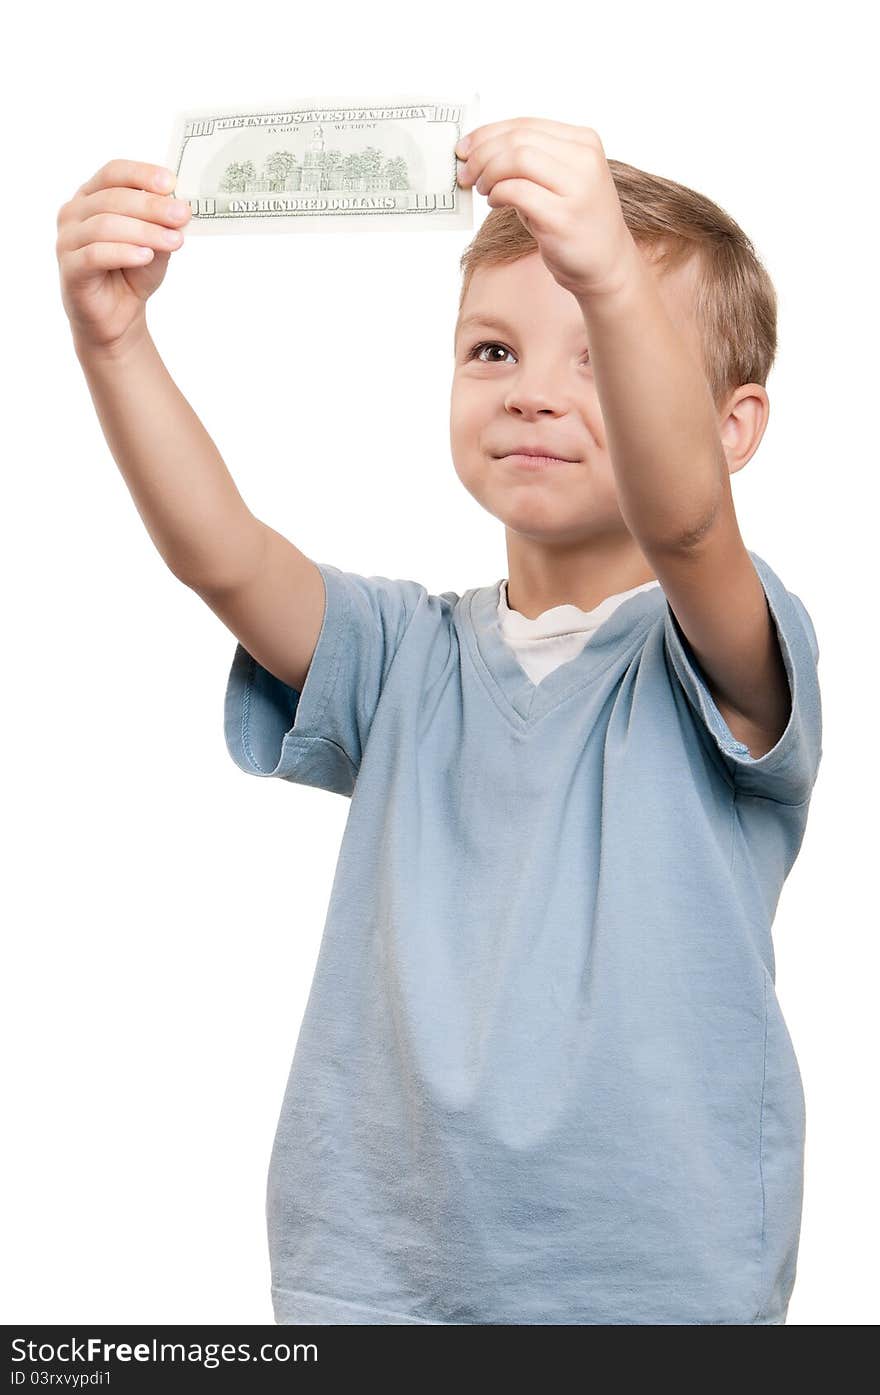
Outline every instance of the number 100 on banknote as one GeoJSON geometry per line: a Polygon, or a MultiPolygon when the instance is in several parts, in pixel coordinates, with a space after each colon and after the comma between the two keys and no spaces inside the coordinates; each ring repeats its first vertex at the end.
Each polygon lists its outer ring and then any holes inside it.
{"type": "Polygon", "coordinates": [[[479,93],[466,102],[401,98],[379,101],[311,97],[290,105],[216,107],[179,113],[175,119],[167,163],[176,173],[175,197],[188,201],[192,211],[186,237],[201,233],[294,232],[469,229],[473,227],[473,193],[457,185],[456,142],[478,123],[479,93]]]}

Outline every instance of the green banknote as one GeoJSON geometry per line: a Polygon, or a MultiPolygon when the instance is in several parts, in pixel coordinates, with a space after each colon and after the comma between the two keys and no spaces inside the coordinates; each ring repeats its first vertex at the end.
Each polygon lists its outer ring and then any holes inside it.
{"type": "Polygon", "coordinates": [[[193,212],[185,235],[259,232],[472,229],[474,191],[457,186],[455,146],[461,136],[479,124],[477,93],[468,102],[401,97],[382,100],[311,97],[292,103],[220,106],[176,115],[167,163],[176,173],[175,197],[187,200],[193,212]]]}

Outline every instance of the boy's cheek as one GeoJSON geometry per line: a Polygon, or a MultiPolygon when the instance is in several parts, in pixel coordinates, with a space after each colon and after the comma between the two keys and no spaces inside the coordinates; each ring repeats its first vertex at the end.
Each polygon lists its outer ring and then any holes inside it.
{"type": "Polygon", "coordinates": [[[452,454],[454,468],[460,482],[471,495],[483,504],[492,490],[492,462],[488,460],[478,446],[470,444],[461,449],[453,449],[452,454]]]}

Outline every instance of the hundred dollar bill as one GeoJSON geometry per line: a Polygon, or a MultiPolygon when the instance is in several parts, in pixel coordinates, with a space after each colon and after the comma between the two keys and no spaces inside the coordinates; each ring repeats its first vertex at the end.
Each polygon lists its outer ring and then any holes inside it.
{"type": "Polygon", "coordinates": [[[175,197],[188,201],[192,211],[185,235],[259,232],[466,229],[473,228],[473,189],[459,187],[454,147],[461,136],[478,124],[478,92],[468,102],[405,97],[377,100],[313,97],[287,104],[219,106],[177,114],[166,163],[176,174],[175,197]]]}

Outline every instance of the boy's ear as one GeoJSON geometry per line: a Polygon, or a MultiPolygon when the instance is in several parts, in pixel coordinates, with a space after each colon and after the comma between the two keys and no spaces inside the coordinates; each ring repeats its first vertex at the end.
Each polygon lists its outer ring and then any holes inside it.
{"type": "Polygon", "coordinates": [[[769,418],[770,405],[768,395],[763,385],[750,383],[736,388],[731,394],[720,415],[720,438],[730,474],[736,473],[753,457],[761,441],[769,418]]]}

